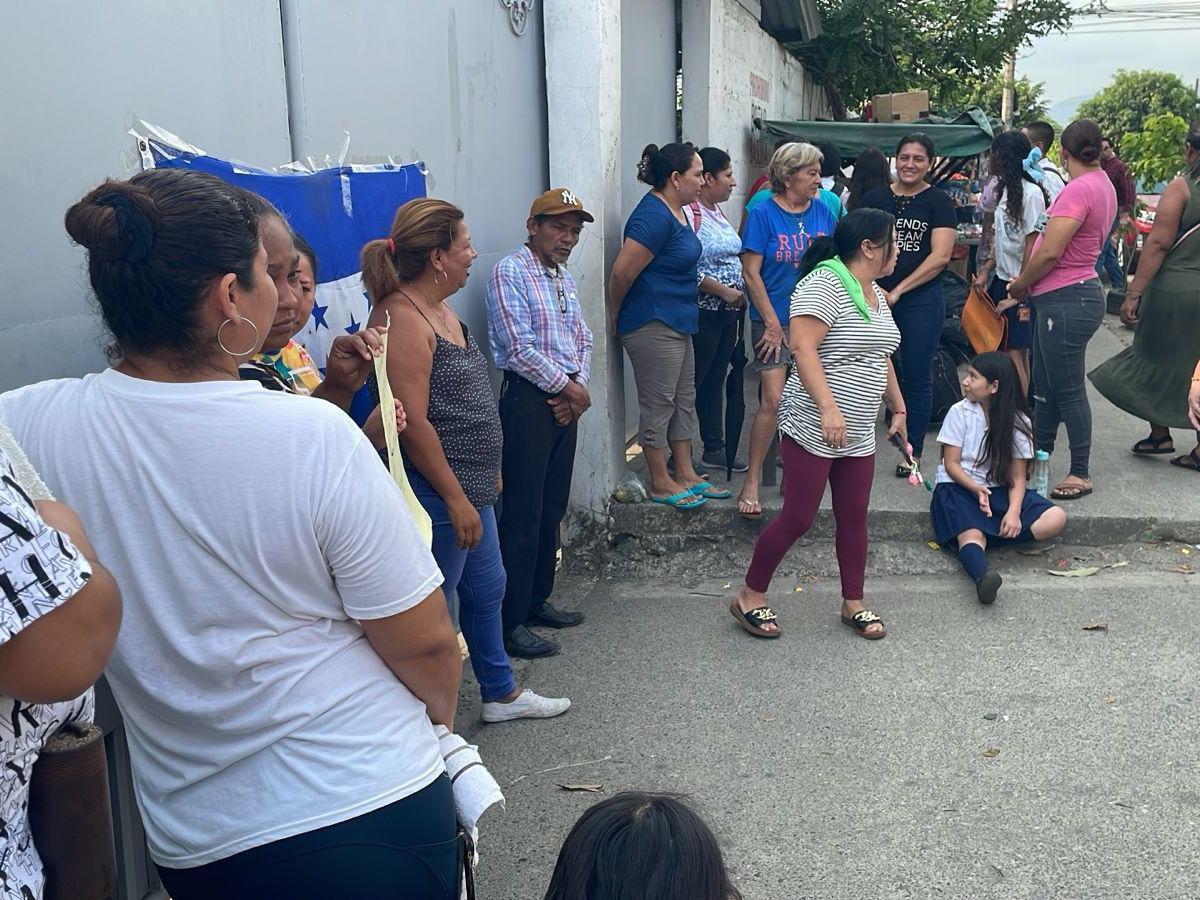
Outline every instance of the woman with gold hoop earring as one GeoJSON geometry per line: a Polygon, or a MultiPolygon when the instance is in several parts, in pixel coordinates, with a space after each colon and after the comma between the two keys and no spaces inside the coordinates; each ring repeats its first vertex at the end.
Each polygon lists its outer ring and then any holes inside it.
{"type": "Polygon", "coordinates": [[[261,219],[249,194],[209,174],[175,169],[150,169],[125,182],[105,182],[71,207],[64,218],[68,234],[87,251],[90,281],[119,358],[96,375],[35,384],[0,396],[0,413],[55,493],[91,525],[94,547],[121,587],[125,614],[106,673],[125,719],[138,802],[151,852],[168,893],[177,900],[229,897],[415,896],[452,900],[461,851],[453,795],[433,723],[454,728],[462,661],[440,588],[442,576],[390,475],[348,416],[325,401],[268,390],[239,378],[239,366],[268,340],[278,306],[261,219]]]}
{"type": "Polygon", "coordinates": [[[481,690],[484,722],[497,722],[523,718],[549,718],[566,712],[571,702],[564,698],[548,698],[518,686],[503,642],[502,605],[506,584],[494,510],[500,493],[502,429],[486,361],[477,341],[446,301],[466,284],[476,254],[462,210],[447,202],[421,197],[398,208],[389,237],[369,242],[362,250],[363,282],[373,307],[368,324],[393,323],[386,366],[391,389],[406,411],[408,424],[400,441],[411,486],[433,522],[433,553],[444,576],[445,594],[458,590],[460,625],[481,690]]]}

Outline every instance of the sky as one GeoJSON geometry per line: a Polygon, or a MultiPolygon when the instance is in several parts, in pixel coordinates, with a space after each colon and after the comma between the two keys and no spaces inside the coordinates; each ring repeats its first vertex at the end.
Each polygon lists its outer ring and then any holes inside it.
{"type": "Polygon", "coordinates": [[[1176,72],[1186,84],[1193,84],[1200,75],[1199,30],[1173,32],[1163,31],[1130,34],[1104,33],[1052,35],[1037,41],[1017,59],[1017,74],[1045,83],[1045,90],[1052,116],[1065,125],[1076,105],[1107,85],[1118,69],[1155,69],[1176,72]]]}

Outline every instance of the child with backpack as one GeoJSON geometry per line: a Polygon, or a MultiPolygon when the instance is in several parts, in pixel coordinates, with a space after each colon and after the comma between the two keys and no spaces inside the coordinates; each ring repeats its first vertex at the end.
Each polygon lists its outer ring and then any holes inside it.
{"type": "Polygon", "coordinates": [[[1045,540],[1060,534],[1067,520],[1064,511],[1028,487],[1030,461],[1034,458],[1032,422],[1019,374],[1012,359],[1003,352],[987,352],[974,357],[962,382],[964,397],[949,410],[937,439],[943,450],[930,510],[938,543],[956,547],[962,567],[975,584],[979,603],[992,604],[1003,581],[999,574],[988,569],[985,551],[988,546],[1045,540]]]}

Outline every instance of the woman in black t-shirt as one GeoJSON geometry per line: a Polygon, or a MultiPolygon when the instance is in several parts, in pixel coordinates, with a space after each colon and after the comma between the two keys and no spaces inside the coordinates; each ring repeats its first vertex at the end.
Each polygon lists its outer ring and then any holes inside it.
{"type": "MultiPolygon", "coordinates": [[[[885,210],[895,216],[899,253],[893,274],[877,282],[884,289],[903,340],[895,357],[897,373],[908,414],[908,434],[914,458],[920,460],[932,410],[932,363],[945,319],[945,305],[939,278],[951,258],[958,223],[953,203],[943,191],[931,188],[926,179],[932,167],[936,148],[929,136],[915,132],[902,138],[896,150],[897,181],[890,188],[873,191],[863,197],[861,205],[885,210]]],[[[908,477],[909,468],[897,466],[897,476],[908,477]]]]}

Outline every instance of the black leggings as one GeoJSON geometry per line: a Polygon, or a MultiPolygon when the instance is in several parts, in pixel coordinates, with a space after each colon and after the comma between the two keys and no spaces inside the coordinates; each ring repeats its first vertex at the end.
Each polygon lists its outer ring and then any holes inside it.
{"type": "Polygon", "coordinates": [[[356,818],[254,848],[189,870],[158,867],[162,881],[173,900],[314,900],[335,897],[375,900],[410,898],[425,900],[452,900],[458,896],[456,885],[460,847],[450,779],[444,774],[431,785],[406,798],[356,818]]]}

